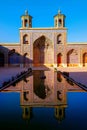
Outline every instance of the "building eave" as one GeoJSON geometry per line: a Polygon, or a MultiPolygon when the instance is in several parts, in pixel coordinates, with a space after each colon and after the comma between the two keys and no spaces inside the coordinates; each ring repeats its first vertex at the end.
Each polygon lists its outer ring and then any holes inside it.
{"type": "Polygon", "coordinates": [[[20,46],[20,43],[0,43],[0,46],[20,46]]]}
{"type": "Polygon", "coordinates": [[[58,27],[54,27],[46,28],[48,27],[43,28],[42,27],[38,28],[20,28],[20,30],[67,30],[67,28],[63,27],[64,28],[58,27]]]}

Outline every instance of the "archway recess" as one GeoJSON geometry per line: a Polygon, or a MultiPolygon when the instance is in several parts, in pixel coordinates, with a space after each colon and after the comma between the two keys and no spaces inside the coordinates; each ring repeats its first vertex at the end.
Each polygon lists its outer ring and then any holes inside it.
{"type": "Polygon", "coordinates": [[[68,51],[67,56],[67,66],[72,67],[77,67],[78,65],[78,54],[77,50],[73,49],[72,49],[68,51]]]}
{"type": "Polygon", "coordinates": [[[46,37],[44,36],[42,36],[37,39],[35,41],[33,45],[33,65],[36,66],[50,65],[53,64],[53,50],[52,41],[46,37]]]}
{"type": "Polygon", "coordinates": [[[60,52],[57,56],[57,66],[62,66],[62,54],[60,52]]]}
{"type": "Polygon", "coordinates": [[[4,60],[4,54],[0,52],[0,67],[3,67],[4,66],[4,62],[5,58],[4,60]]]}
{"type": "Polygon", "coordinates": [[[87,52],[83,54],[83,66],[85,67],[86,66],[87,68],[87,52]]]}

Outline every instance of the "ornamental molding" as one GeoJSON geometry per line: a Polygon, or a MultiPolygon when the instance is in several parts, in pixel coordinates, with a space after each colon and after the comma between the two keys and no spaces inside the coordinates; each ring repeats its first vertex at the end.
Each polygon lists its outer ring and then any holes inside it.
{"type": "Polygon", "coordinates": [[[35,30],[31,29],[33,30],[20,30],[20,32],[25,33],[39,33],[37,32],[42,33],[40,32],[45,33],[59,33],[66,32],[66,30],[55,30],[51,29],[53,30],[50,29],[46,30],[42,29],[38,30],[40,29],[37,30],[33,29],[35,30]]]}

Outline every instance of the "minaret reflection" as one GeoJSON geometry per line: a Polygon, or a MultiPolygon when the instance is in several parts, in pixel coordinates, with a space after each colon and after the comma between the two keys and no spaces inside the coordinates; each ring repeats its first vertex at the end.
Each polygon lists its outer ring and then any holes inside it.
{"type": "Polygon", "coordinates": [[[41,71],[33,71],[33,75],[27,78],[28,82],[22,81],[21,86],[22,84],[20,96],[21,96],[21,101],[20,99],[21,106],[23,110],[23,119],[31,119],[33,114],[33,107],[53,107],[54,109],[54,114],[56,119],[60,121],[65,118],[65,109],[67,106],[67,102],[66,93],[67,91],[66,82],[65,80],[60,73],[56,72],[55,72],[52,70],[48,71],[44,71],[40,70],[41,71]]]}
{"type": "Polygon", "coordinates": [[[23,119],[28,120],[30,120],[32,117],[32,107],[24,106],[22,107],[23,111],[23,114],[22,115],[23,119]]]}
{"type": "Polygon", "coordinates": [[[67,96],[66,98],[67,94],[66,95],[67,91],[67,83],[63,76],[58,72],[56,73],[55,74],[55,79],[54,77],[55,83],[54,81],[55,87],[55,92],[54,90],[55,94],[55,100],[57,101],[57,105],[55,107],[55,112],[54,110],[55,114],[55,117],[59,122],[63,120],[65,117],[65,109],[67,106],[67,96]]]}
{"type": "Polygon", "coordinates": [[[29,102],[32,102],[33,98],[32,91],[33,93],[33,76],[29,76],[29,78],[28,76],[26,80],[28,81],[26,83],[25,80],[21,81],[21,88],[20,97],[20,101],[23,113],[22,114],[23,119],[28,120],[30,120],[32,117],[32,113],[33,115],[32,111],[32,107],[30,105],[29,107],[29,102]]]}

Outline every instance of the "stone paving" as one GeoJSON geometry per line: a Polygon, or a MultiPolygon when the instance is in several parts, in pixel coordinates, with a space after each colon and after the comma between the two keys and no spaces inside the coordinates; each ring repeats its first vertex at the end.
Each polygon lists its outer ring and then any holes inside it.
{"type": "MultiPolygon", "coordinates": [[[[70,77],[77,81],[78,82],[79,82],[87,86],[87,67],[79,68],[71,68],[73,67],[66,68],[60,67],[57,69],[63,72],[65,71],[70,73],[70,77]]],[[[0,87],[2,85],[3,81],[8,81],[6,80],[11,79],[12,76],[16,76],[16,74],[17,74],[23,71],[23,70],[27,70],[27,68],[21,68],[17,67],[15,68],[0,68],[0,87]]],[[[47,70],[51,69],[55,69],[53,67],[49,68],[50,69],[43,67],[35,67],[37,68],[33,68],[33,70],[39,70],[43,69],[41,70],[47,69],[47,70]]]]}
{"type": "Polygon", "coordinates": [[[63,72],[64,71],[69,72],[69,76],[78,82],[79,82],[87,86],[87,67],[77,68],[67,67],[69,68],[61,68],[63,67],[57,69],[63,72]]]}
{"type": "Polygon", "coordinates": [[[28,70],[25,68],[20,68],[18,67],[14,68],[10,67],[12,68],[0,68],[0,88],[1,86],[4,81],[9,81],[7,80],[11,79],[12,76],[15,76],[19,73],[25,70],[28,70]]]}

